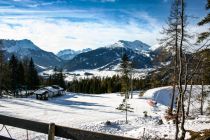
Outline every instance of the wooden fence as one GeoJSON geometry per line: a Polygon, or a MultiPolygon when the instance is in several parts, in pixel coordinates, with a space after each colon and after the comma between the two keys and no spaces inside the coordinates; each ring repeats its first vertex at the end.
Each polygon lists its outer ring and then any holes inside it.
{"type": "MultiPolygon", "coordinates": [[[[114,135],[95,132],[84,130],[73,128],[61,126],[57,125],[53,123],[47,124],[49,123],[38,122],[30,120],[22,119],[8,116],[2,115],[0,115],[0,124],[11,126],[28,130],[42,133],[47,134],[48,134],[48,140],[54,140],[55,136],[69,139],[76,140],[137,140],[137,139],[126,137],[118,136],[114,135]]],[[[3,139],[3,136],[0,136],[0,138],[2,137],[3,139]]]]}

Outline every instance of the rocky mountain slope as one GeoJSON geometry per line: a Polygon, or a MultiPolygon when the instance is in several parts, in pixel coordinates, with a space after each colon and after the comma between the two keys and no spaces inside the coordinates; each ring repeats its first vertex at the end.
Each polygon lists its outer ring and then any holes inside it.
{"type": "Polygon", "coordinates": [[[62,59],[65,60],[70,60],[76,56],[77,55],[81,53],[87,52],[93,50],[89,48],[87,48],[82,50],[76,51],[71,49],[67,49],[59,51],[56,55],[62,59]]]}
{"type": "Polygon", "coordinates": [[[152,67],[152,60],[153,54],[151,50],[150,51],[150,46],[145,44],[140,41],[132,41],[134,42],[124,41],[121,40],[113,44],[100,48],[84,53],[82,53],[76,56],[71,60],[67,61],[64,66],[64,68],[70,71],[81,69],[89,69],[110,70],[115,70],[119,68],[119,63],[120,65],[122,55],[125,53],[128,55],[129,59],[133,61],[134,65],[134,67],[138,69],[143,68],[148,68],[152,67]]]}
{"type": "Polygon", "coordinates": [[[24,59],[26,58],[30,59],[32,57],[34,61],[38,68],[42,69],[47,68],[58,66],[62,63],[63,63],[62,59],[61,59],[51,52],[48,52],[41,49],[32,42],[31,41],[26,39],[22,40],[7,40],[1,39],[0,42],[0,44],[5,53],[5,56],[6,60],[9,60],[12,54],[13,54],[20,59],[24,59]]]}

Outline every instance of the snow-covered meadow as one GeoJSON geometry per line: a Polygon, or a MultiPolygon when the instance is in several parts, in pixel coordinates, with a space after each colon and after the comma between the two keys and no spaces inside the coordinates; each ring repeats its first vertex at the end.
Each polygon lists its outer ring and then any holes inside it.
{"type": "MultiPolygon", "coordinates": [[[[175,131],[175,126],[170,120],[169,122],[164,118],[167,107],[171,95],[172,87],[161,87],[146,91],[143,96],[139,96],[140,91],[134,92],[134,98],[128,100],[134,110],[128,114],[128,124],[125,123],[125,113],[116,109],[124,98],[119,93],[92,95],[94,94],[85,94],[67,93],[63,96],[49,99],[48,101],[43,101],[37,100],[33,97],[27,98],[4,98],[0,99],[0,114],[44,122],[48,123],[53,122],[60,125],[88,130],[101,132],[138,138],[144,136],[149,138],[151,137],[173,139],[175,131]],[[148,104],[149,99],[157,100],[157,105],[153,107],[148,104]],[[146,111],[149,117],[144,117],[144,111],[146,111]],[[110,121],[112,125],[106,125],[106,121],[110,121]],[[161,122],[162,119],[163,125],[161,122]]],[[[193,114],[194,119],[187,120],[185,125],[187,130],[201,131],[201,130],[210,128],[210,117],[193,114]]],[[[26,139],[26,130],[19,129],[7,126],[12,137],[18,139],[26,139]]],[[[30,139],[46,139],[46,135],[29,131],[28,134],[30,139]]],[[[193,97],[196,98],[200,90],[200,86],[194,86],[193,91],[193,97]]],[[[192,110],[199,109],[199,104],[192,100],[192,110]]],[[[7,131],[1,130],[0,135],[8,136],[7,131]]],[[[205,103],[204,109],[207,105],[207,101],[205,103]]]]}

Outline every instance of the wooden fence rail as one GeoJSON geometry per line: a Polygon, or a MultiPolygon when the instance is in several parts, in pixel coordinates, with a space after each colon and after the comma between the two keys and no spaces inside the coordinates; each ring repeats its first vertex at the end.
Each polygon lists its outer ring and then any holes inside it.
{"type": "Polygon", "coordinates": [[[108,134],[101,133],[84,130],[79,129],[75,128],[66,127],[57,125],[53,123],[48,124],[48,123],[39,122],[35,121],[18,118],[2,115],[0,115],[0,124],[11,126],[24,129],[42,133],[47,134],[48,134],[48,140],[54,140],[54,136],[70,139],[75,140],[138,140],[134,138],[132,138],[119,136],[108,134]]]}

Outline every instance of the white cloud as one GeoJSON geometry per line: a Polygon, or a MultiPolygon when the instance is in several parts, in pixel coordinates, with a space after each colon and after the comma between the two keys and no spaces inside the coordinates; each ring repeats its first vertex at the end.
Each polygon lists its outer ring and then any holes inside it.
{"type": "Polygon", "coordinates": [[[115,2],[117,0],[101,0],[101,2],[115,2]]]}
{"type": "MultiPolygon", "coordinates": [[[[154,18],[149,15],[145,12],[141,12],[130,10],[125,10],[121,9],[120,12],[128,16],[122,17],[125,19],[117,19],[120,17],[115,17],[108,14],[113,14],[117,11],[111,9],[107,15],[106,14],[104,9],[87,9],[89,10],[81,9],[62,9],[64,10],[55,9],[51,11],[46,9],[38,10],[32,9],[21,9],[10,7],[2,7],[0,10],[1,15],[0,16],[0,38],[9,39],[30,39],[36,44],[43,49],[49,51],[57,52],[62,49],[67,49],[69,48],[77,50],[85,48],[95,48],[104,46],[115,42],[119,40],[140,40],[152,46],[157,46],[158,42],[157,39],[161,39],[160,31],[164,22],[154,18]],[[64,18],[68,19],[70,20],[64,20],[64,18]],[[71,18],[73,19],[71,22],[71,18]]],[[[17,2],[21,2],[23,1],[32,6],[36,7],[41,4],[50,5],[57,2],[58,3],[63,1],[58,0],[51,2],[41,3],[34,0],[12,0],[17,2]]],[[[115,2],[118,0],[84,0],[82,1],[103,2],[115,2]]],[[[169,0],[162,0],[167,2],[169,0]]]]}
{"type": "Polygon", "coordinates": [[[140,40],[152,46],[157,44],[157,39],[159,35],[160,28],[161,27],[157,25],[155,20],[150,17],[145,15],[143,18],[148,21],[147,28],[139,26],[139,23],[135,23],[137,22],[133,20],[127,22],[129,23],[124,25],[113,24],[108,21],[104,20],[99,23],[89,22],[72,22],[68,20],[61,19],[59,20],[51,19],[51,20],[43,18],[34,18],[30,19],[24,18],[25,19],[17,18],[3,18],[0,23],[0,38],[9,39],[24,39],[26,38],[31,40],[37,45],[41,48],[48,51],[57,52],[60,50],[69,48],[77,50],[85,48],[95,48],[104,46],[115,42],[119,40],[129,40],[131,41],[136,40],[140,40]]]}

